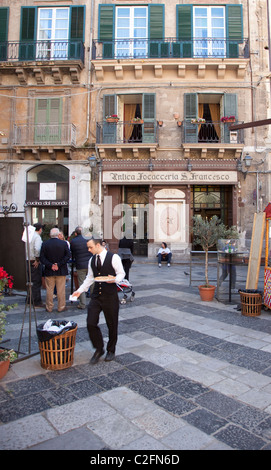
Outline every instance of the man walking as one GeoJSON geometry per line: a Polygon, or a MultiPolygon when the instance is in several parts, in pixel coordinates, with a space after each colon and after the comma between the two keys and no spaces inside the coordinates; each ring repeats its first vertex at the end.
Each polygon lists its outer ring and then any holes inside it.
{"type": "MultiPolygon", "coordinates": [[[[88,270],[88,266],[89,260],[92,255],[88,250],[87,244],[87,240],[82,236],[82,227],[79,226],[75,228],[74,234],[75,232],[75,237],[71,240],[70,247],[72,255],[72,258],[75,263],[76,270],[78,278],[78,283],[80,287],[84,281],[87,275],[88,270]]],[[[79,298],[79,303],[77,308],[82,309],[86,309],[86,295],[83,291],[79,298]]]]}
{"type": "Polygon", "coordinates": [[[100,312],[103,311],[108,329],[109,335],[109,340],[107,346],[107,353],[104,361],[110,361],[114,359],[117,340],[118,330],[119,298],[118,300],[117,283],[122,281],[125,275],[121,260],[119,256],[108,251],[102,246],[102,239],[91,239],[87,243],[88,249],[93,255],[89,262],[87,277],[78,290],[73,293],[73,296],[79,297],[82,292],[86,292],[91,284],[95,281],[94,287],[88,308],[87,325],[89,336],[95,350],[94,354],[89,363],[96,364],[101,356],[104,354],[104,343],[101,331],[98,325],[100,312]],[[96,278],[107,276],[105,282],[96,278]]]}
{"type": "Polygon", "coordinates": [[[42,243],[41,235],[43,227],[40,223],[34,223],[35,231],[31,240],[29,244],[29,253],[27,253],[27,265],[28,279],[30,279],[29,272],[29,262],[30,264],[30,268],[32,288],[32,295],[33,303],[35,307],[44,307],[41,297],[42,275],[42,266],[40,262],[40,254],[42,243]]]}
{"type": "Polygon", "coordinates": [[[59,228],[53,228],[50,232],[50,239],[44,242],[41,249],[40,259],[45,266],[46,301],[46,309],[48,312],[52,312],[53,306],[53,300],[54,288],[56,285],[58,302],[58,312],[63,312],[66,308],[66,301],[65,290],[66,276],[68,272],[67,262],[70,260],[71,254],[66,241],[61,240],[58,238],[59,232],[59,228]]]}

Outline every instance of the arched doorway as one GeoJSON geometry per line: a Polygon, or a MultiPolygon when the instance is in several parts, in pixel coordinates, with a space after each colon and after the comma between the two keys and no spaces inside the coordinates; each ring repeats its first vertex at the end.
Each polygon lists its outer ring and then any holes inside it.
{"type": "Polygon", "coordinates": [[[41,164],[33,168],[27,172],[26,204],[31,207],[31,224],[39,222],[45,225],[44,235],[47,236],[52,227],[56,226],[63,230],[65,236],[69,235],[68,234],[69,208],[69,171],[65,166],[58,164],[41,164]]]}

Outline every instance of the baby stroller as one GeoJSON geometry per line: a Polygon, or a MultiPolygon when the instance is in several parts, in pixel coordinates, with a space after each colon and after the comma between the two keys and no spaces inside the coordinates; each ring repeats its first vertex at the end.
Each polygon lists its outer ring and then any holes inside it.
{"type": "Polygon", "coordinates": [[[127,300],[132,302],[133,301],[135,296],[135,292],[134,292],[131,284],[128,280],[124,279],[124,280],[120,282],[117,286],[119,297],[119,303],[123,305],[127,303],[127,300]]]}

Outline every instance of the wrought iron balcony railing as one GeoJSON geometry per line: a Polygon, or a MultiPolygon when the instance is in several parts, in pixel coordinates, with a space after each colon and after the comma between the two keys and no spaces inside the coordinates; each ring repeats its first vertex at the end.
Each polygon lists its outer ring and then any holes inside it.
{"type": "Polygon", "coordinates": [[[63,60],[81,60],[84,64],[84,45],[81,41],[69,40],[53,41],[43,40],[41,41],[0,42],[0,62],[33,61],[63,60]]]}
{"type": "Polygon", "coordinates": [[[218,59],[229,58],[249,58],[249,44],[248,39],[241,38],[234,40],[226,38],[195,38],[188,40],[182,40],[175,38],[155,39],[157,40],[149,39],[130,38],[126,39],[120,39],[105,41],[93,40],[92,59],[141,59],[150,58],[148,59],[159,58],[167,59],[174,58],[214,58],[218,59]]]}
{"type": "Polygon", "coordinates": [[[13,145],[18,146],[29,146],[33,145],[42,146],[67,146],[76,147],[76,128],[74,124],[49,125],[43,124],[45,125],[14,125],[13,140],[13,145]]]}
{"type": "Polygon", "coordinates": [[[217,122],[193,123],[189,120],[182,123],[182,139],[183,143],[205,143],[240,144],[244,143],[244,134],[242,129],[234,131],[229,131],[230,122],[217,122]]]}
{"type": "Polygon", "coordinates": [[[158,143],[158,132],[159,128],[156,121],[132,122],[131,121],[127,122],[121,121],[109,122],[105,121],[97,123],[96,130],[96,142],[99,144],[115,144],[144,143],[158,143]]]}

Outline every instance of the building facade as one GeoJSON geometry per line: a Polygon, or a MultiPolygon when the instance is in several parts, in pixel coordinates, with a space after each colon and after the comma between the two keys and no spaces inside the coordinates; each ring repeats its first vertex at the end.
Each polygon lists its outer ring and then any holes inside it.
{"type": "Polygon", "coordinates": [[[162,241],[166,241],[177,258],[186,256],[194,245],[191,233],[192,217],[197,214],[207,218],[217,215],[227,225],[237,225],[241,235],[250,238],[254,213],[263,210],[270,200],[270,126],[265,124],[235,130],[233,125],[264,120],[269,117],[270,94],[269,1],[230,0],[226,3],[200,1],[152,0],[12,1],[0,0],[1,39],[0,44],[0,100],[2,112],[0,118],[0,169],[2,206],[15,202],[20,208],[26,203],[31,221],[60,226],[68,236],[79,223],[89,232],[102,234],[114,252],[123,234],[134,239],[136,255],[154,256],[162,241]]]}

